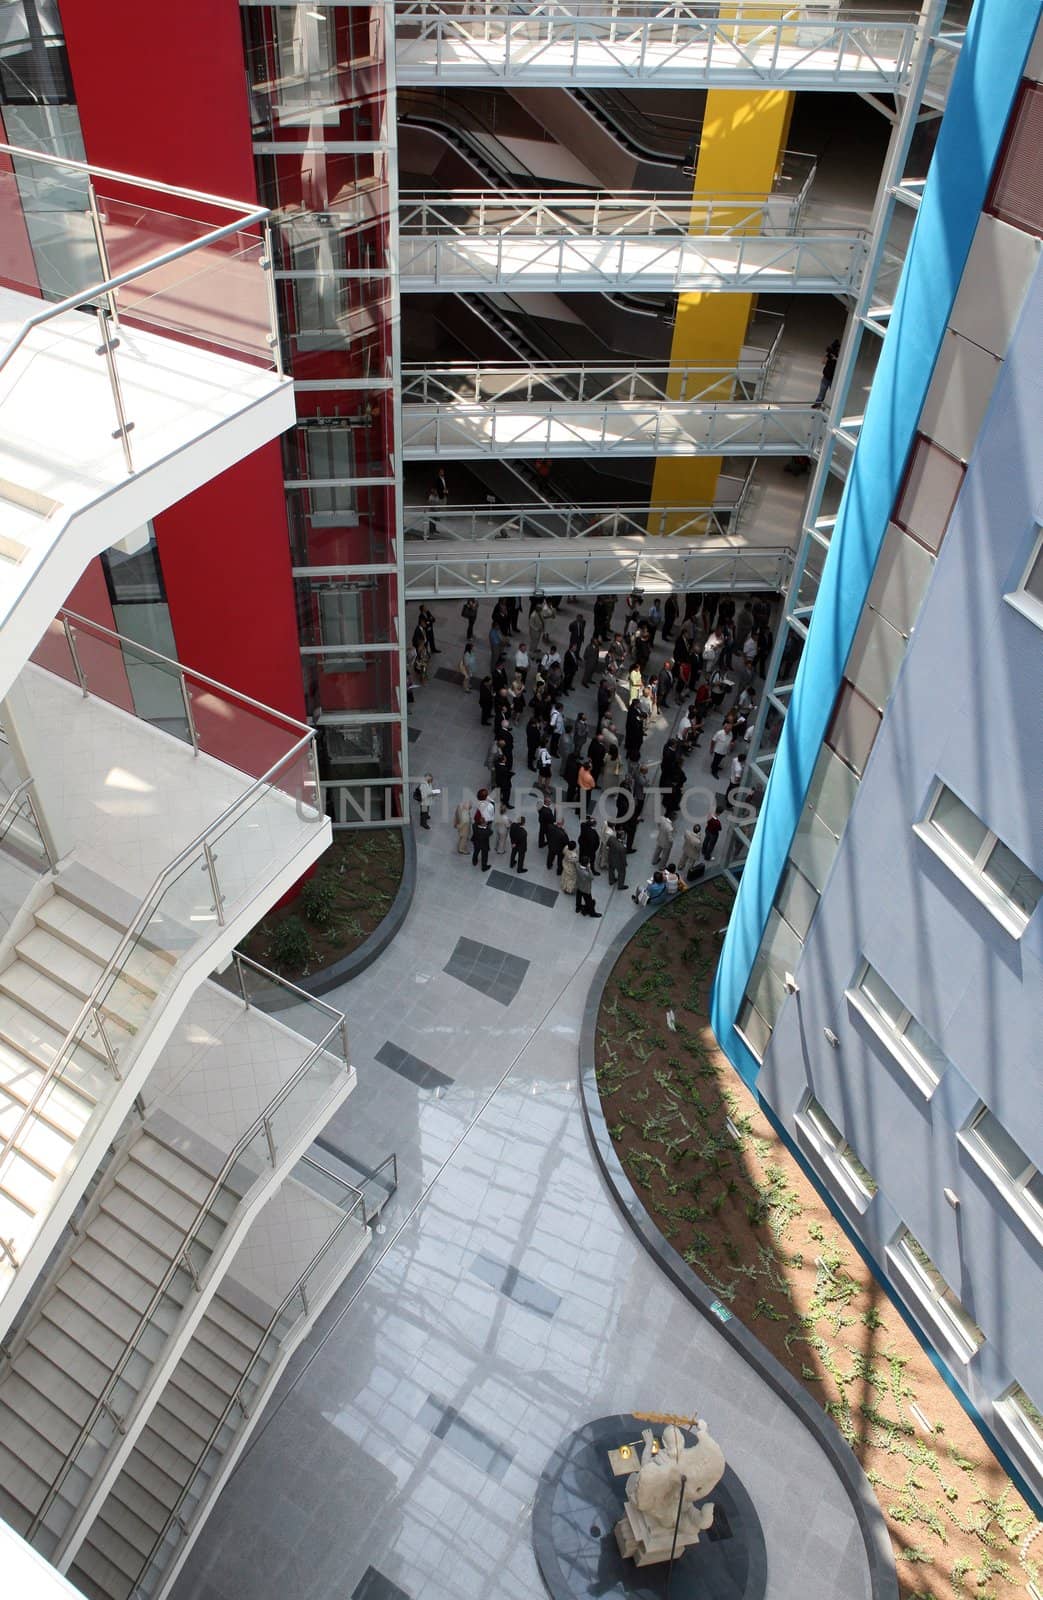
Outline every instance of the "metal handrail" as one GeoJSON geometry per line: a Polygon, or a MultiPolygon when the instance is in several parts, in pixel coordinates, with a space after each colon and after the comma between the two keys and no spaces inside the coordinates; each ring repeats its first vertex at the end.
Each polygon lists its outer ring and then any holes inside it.
{"type": "MultiPolygon", "coordinates": [[[[340,1032],[344,1043],[344,1063],[346,1072],[350,1072],[344,1014],[246,957],[234,951],[233,959],[251,967],[272,981],[285,987],[302,999],[313,1002],[336,1018],[331,1027],[249,1127],[240,1136],[211,1185],[181,1245],[150,1299],[105,1386],[80,1430],[26,1535],[30,1541],[40,1527],[74,1464],[81,1447],[103,1413],[108,1412],[120,1432],[124,1431],[127,1418],[119,1419],[110,1400],[148,1325],[178,1272],[185,1266],[197,1291],[199,1287],[196,1273],[186,1258],[212,1208],[213,1204],[245,1150],[262,1131],[268,1132],[273,1171],[277,1160],[268,1126],[272,1117],[306,1075],[336,1033],[340,1032]]],[[[244,1009],[250,1009],[248,1001],[244,1001],[244,1009]]]]}
{"type": "MultiPolygon", "coordinates": [[[[291,727],[304,730],[302,737],[273,765],[232,802],[158,873],[131,923],[109,959],[22,1112],[14,1130],[0,1145],[0,1173],[50,1087],[61,1073],[80,1033],[92,1016],[108,1057],[109,1068],[119,1081],[118,1068],[105,1034],[99,1007],[126,954],[135,946],[168,886],[192,860],[203,854],[214,885],[214,865],[210,846],[306,748],[311,748],[317,819],[323,818],[315,757],[315,731],[287,716],[200,675],[190,674],[203,683],[240,702],[257,709],[291,727]]],[[[175,671],[184,689],[186,682],[185,669],[178,663],[65,610],[58,615],[64,626],[78,680],[85,696],[89,694],[86,677],[79,662],[70,625],[86,626],[120,645],[129,644],[175,671]]],[[[221,922],[220,895],[214,890],[218,916],[221,922]]]]}
{"type": "MultiPolygon", "coordinates": [[[[11,794],[0,812],[0,842],[6,836],[23,796],[27,804],[50,870],[56,870],[56,863],[39,815],[33,795],[34,781],[31,777],[24,780],[11,794]]],[[[0,1152],[1,1159],[6,1152],[0,1152]]]]}
{"type": "MultiPolygon", "coordinates": [[[[219,1418],[198,1455],[193,1472],[181,1490],[169,1515],[143,1562],[132,1593],[137,1591],[171,1529],[180,1522],[180,1512],[203,1464],[234,1408],[238,1406],[244,1417],[249,1414],[241,1397],[272,1333],[287,1308],[299,1294],[302,1300],[302,1315],[308,1315],[306,1288],[307,1282],[361,1207],[365,1227],[365,1196],[360,1190],[330,1172],[329,1176],[356,1196],[348,1210],[269,1319],[246,1368],[219,1418]]],[[[377,1171],[396,1159],[393,1155],[383,1161],[377,1171]]]]}
{"type": "Polygon", "coordinates": [[[72,169],[89,177],[110,178],[128,185],[174,195],[230,210],[242,210],[242,216],[171,250],[167,250],[117,274],[52,304],[47,304],[26,320],[5,349],[0,350],[0,372],[33,330],[70,310],[74,310],[115,291],[134,280],[204,248],[269,218],[271,206],[244,206],[239,202],[193,189],[180,189],[172,184],[162,184],[82,162],[72,162],[56,155],[46,155],[11,144],[0,144],[0,154],[72,169]]]}

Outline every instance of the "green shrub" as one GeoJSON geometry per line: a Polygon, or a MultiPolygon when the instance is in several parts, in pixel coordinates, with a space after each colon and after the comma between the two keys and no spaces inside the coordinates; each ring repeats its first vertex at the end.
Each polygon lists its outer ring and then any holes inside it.
{"type": "Polygon", "coordinates": [[[337,884],[328,873],[321,873],[314,876],[305,883],[300,896],[301,907],[308,920],[320,927],[328,926],[334,915],[337,892],[337,884]]]}
{"type": "Polygon", "coordinates": [[[307,929],[298,917],[291,916],[278,923],[272,930],[269,946],[269,957],[277,968],[301,969],[310,961],[312,954],[311,940],[307,929]]]}

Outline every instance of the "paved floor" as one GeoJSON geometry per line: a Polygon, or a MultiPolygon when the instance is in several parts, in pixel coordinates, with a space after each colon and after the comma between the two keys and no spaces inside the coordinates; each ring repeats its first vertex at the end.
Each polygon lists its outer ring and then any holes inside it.
{"type": "MultiPolygon", "coordinates": [[[[397,1150],[401,1182],[377,1240],[303,1346],[177,1582],[176,1600],[465,1600],[533,1600],[543,1592],[531,1549],[529,1518],[536,1482],[559,1438],[589,1418],[615,1411],[700,1411],[759,1508],[768,1546],[770,1600],[860,1600],[869,1593],[866,1562],[851,1506],[812,1436],[666,1280],[626,1227],[592,1165],[576,1085],[578,1032],[587,991],[606,944],[634,909],[629,897],[595,882],[603,921],[576,918],[571,902],[510,895],[459,854],[451,826],[438,820],[420,839],[417,897],[401,933],[376,965],[331,998],[348,1010],[359,1087],[325,1130],[323,1148],[362,1168],[397,1150]]],[[[413,771],[431,767],[445,787],[480,782],[486,743],[474,700],[443,679],[417,693],[413,771]]],[[[458,605],[448,610],[440,662],[455,664],[460,648],[458,605]]],[[[555,893],[556,883],[531,851],[528,883],[555,893]]],[[[648,870],[652,830],[643,827],[634,864],[648,870]]],[[[710,780],[702,750],[688,764],[690,783],[710,780]]],[[[579,691],[569,707],[593,712],[593,691],[579,691]]]]}

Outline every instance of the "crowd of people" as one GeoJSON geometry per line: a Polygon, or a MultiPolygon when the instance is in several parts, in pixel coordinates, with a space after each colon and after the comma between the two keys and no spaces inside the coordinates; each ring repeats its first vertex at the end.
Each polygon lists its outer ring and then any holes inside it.
{"type": "MultiPolygon", "coordinates": [[[[651,905],[677,894],[712,861],[722,830],[722,817],[743,793],[744,764],[756,713],[756,681],[766,670],[773,639],[767,600],[693,594],[642,605],[637,595],[626,597],[617,629],[618,596],[598,597],[591,617],[577,609],[568,622],[544,596],[500,598],[493,605],[484,644],[478,645],[479,602],[468,598],[461,610],[467,633],[458,665],[462,693],[475,696],[478,726],[489,730],[484,777],[473,799],[461,798],[453,815],[458,852],[483,871],[491,868],[491,854],[508,856],[511,871],[527,875],[530,851],[538,851],[579,914],[599,917],[593,882],[604,873],[609,888],[628,889],[628,865],[651,790],[657,795],[652,876],[632,890],[635,902],[651,905]],[[707,816],[695,823],[682,808],[688,780],[684,761],[702,745],[707,735],[710,777],[722,785],[707,816]],[[674,723],[656,760],[647,759],[646,737],[663,713],[674,723]],[[525,790],[538,798],[532,822],[514,806],[518,772],[524,762],[525,790]],[[593,705],[584,711],[578,701],[583,690],[593,691],[593,705]],[[479,647],[489,670],[480,674],[479,647]]],[[[434,614],[421,604],[410,641],[410,688],[423,683],[436,646],[434,614]]],[[[430,772],[415,787],[421,827],[429,828],[432,799],[440,793],[430,772]]]]}

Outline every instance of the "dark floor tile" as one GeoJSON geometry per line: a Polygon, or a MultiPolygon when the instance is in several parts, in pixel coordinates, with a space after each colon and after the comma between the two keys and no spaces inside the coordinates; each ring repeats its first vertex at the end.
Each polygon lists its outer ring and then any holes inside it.
{"type": "Polygon", "coordinates": [[[418,1057],[402,1049],[389,1040],[384,1043],[374,1058],[419,1087],[425,1089],[447,1088],[452,1086],[454,1080],[418,1057]]]}
{"type": "Polygon", "coordinates": [[[359,1583],[352,1593],[352,1600],[411,1600],[411,1596],[404,1590],[371,1566],[367,1569],[359,1583]]]}
{"type": "Polygon", "coordinates": [[[486,876],[486,883],[494,888],[548,907],[553,907],[558,899],[558,892],[544,888],[540,885],[528,883],[524,878],[512,875],[508,872],[494,869],[486,876]]]}
{"type": "Polygon", "coordinates": [[[502,1479],[513,1459],[513,1453],[462,1417],[454,1407],[444,1404],[430,1395],[421,1410],[417,1420],[437,1437],[498,1482],[502,1479]]]}
{"type": "Polygon", "coordinates": [[[520,1305],[548,1319],[554,1316],[561,1302],[561,1298],[536,1280],[481,1252],[475,1257],[470,1270],[474,1275],[520,1305]]]}
{"type": "Polygon", "coordinates": [[[509,1004],[515,997],[529,967],[529,961],[491,946],[460,938],[443,970],[448,974],[502,1004],[509,1004]]]}

